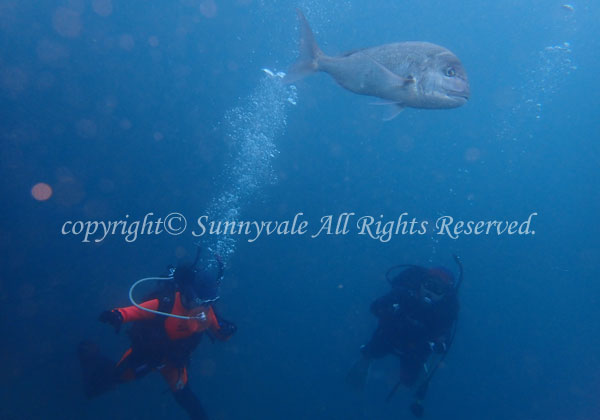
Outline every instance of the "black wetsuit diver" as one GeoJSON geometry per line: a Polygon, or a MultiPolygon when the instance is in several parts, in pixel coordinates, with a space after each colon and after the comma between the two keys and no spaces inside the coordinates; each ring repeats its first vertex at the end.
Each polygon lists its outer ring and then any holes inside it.
{"type": "MultiPolygon", "coordinates": [[[[90,342],[80,343],[79,353],[83,374],[85,395],[89,398],[96,397],[111,389],[118,384],[140,378],[153,371],[159,371],[169,385],[175,399],[193,420],[205,420],[207,416],[199,400],[192,392],[188,383],[188,366],[191,354],[205,333],[220,340],[227,340],[236,330],[235,325],[217,316],[211,303],[218,298],[216,283],[207,278],[199,279],[192,265],[179,265],[174,273],[174,280],[166,282],[166,287],[155,293],[139,305],[145,309],[135,306],[123,307],[103,312],[100,316],[100,321],[113,325],[117,332],[123,323],[133,322],[133,326],[130,330],[131,346],[117,364],[101,355],[96,345],[90,342]],[[160,315],[153,311],[162,312],[171,316],[160,315]]],[[[222,275],[221,263],[217,283],[222,275]]]]}
{"type": "Polygon", "coordinates": [[[373,359],[381,358],[387,355],[395,355],[400,361],[401,368],[399,384],[409,387],[414,386],[419,378],[424,376],[416,395],[417,401],[411,408],[414,414],[419,417],[424,413],[421,401],[425,395],[430,377],[427,373],[425,365],[433,352],[444,356],[451,343],[459,308],[457,296],[457,288],[452,273],[444,268],[437,267],[429,269],[411,265],[406,267],[400,274],[389,280],[393,290],[372,302],[371,311],[378,319],[378,326],[368,343],[361,347],[361,358],[354,366],[347,378],[348,382],[355,387],[362,389],[365,385],[369,367],[373,359]]]}

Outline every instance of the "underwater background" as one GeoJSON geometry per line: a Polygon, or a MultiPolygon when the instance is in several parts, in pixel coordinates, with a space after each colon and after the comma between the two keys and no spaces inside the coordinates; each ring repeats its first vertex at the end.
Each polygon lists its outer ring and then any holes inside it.
{"type": "Polygon", "coordinates": [[[393,236],[387,243],[353,231],[346,235],[264,235],[252,243],[242,236],[200,238],[207,261],[211,249],[225,255],[227,266],[218,312],[238,325],[238,333],[226,344],[203,341],[193,356],[189,380],[212,419],[409,419],[410,390],[400,389],[389,405],[384,397],[396,381],[394,359],[375,363],[363,396],[348,389],[343,378],[376,325],[368,305],[388,290],[384,272],[394,264],[444,265],[456,271],[452,255],[460,255],[465,269],[457,336],[450,353],[432,381],[426,403],[426,419],[600,419],[600,349],[599,135],[600,3],[581,0],[567,5],[559,1],[365,1],[185,0],[166,2],[99,0],[32,1],[0,0],[0,243],[1,419],[185,419],[157,373],[89,402],[82,394],[77,345],[83,338],[98,341],[104,353],[118,359],[128,345],[127,337],[98,322],[100,311],[128,304],[127,290],[136,279],[162,273],[167,265],[194,258],[196,238],[188,230],[180,235],[141,235],[131,243],[118,234],[96,242],[60,232],[65,221],[142,219],[149,212],[161,217],[176,211],[186,216],[190,225],[201,215],[234,220],[290,220],[300,211],[315,232],[322,216],[349,212],[395,221],[401,213],[430,222],[445,214],[461,220],[526,220],[533,212],[534,235],[447,236],[434,234],[393,236]],[[380,107],[339,87],[328,75],[317,73],[287,88],[262,70],[284,71],[297,55],[298,29],[295,7],[303,9],[323,50],[331,55],[361,47],[408,40],[430,41],[447,47],[463,61],[471,84],[471,99],[462,108],[439,111],[407,109],[391,122],[382,122],[380,107]]]}

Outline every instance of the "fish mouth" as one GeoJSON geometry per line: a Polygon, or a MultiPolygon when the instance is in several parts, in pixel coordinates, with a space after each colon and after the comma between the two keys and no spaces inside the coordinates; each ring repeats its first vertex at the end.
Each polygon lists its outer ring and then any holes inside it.
{"type": "Polygon", "coordinates": [[[467,102],[469,99],[469,94],[468,92],[448,91],[446,94],[447,97],[451,99],[458,100],[462,102],[467,102]]]}

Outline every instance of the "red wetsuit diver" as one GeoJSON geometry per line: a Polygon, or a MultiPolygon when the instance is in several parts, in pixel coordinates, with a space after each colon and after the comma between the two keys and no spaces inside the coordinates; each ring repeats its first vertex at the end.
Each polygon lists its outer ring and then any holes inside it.
{"type": "Polygon", "coordinates": [[[139,305],[145,308],[170,314],[194,318],[184,319],[160,315],[131,306],[103,312],[99,317],[100,321],[113,325],[118,332],[123,323],[134,323],[129,332],[131,340],[131,346],[116,365],[99,354],[96,346],[88,341],[80,344],[79,352],[84,378],[84,390],[87,397],[91,398],[112,389],[116,384],[137,379],[152,371],[159,371],[169,385],[175,399],[193,420],[202,420],[207,418],[199,400],[192,392],[188,383],[188,373],[187,368],[191,354],[199,343],[203,333],[207,333],[212,339],[227,340],[236,330],[235,325],[217,316],[210,302],[216,300],[217,284],[222,275],[222,264],[219,259],[219,273],[215,282],[205,278],[199,281],[192,265],[179,265],[175,270],[174,279],[165,290],[156,293],[155,297],[147,300],[139,305]]]}

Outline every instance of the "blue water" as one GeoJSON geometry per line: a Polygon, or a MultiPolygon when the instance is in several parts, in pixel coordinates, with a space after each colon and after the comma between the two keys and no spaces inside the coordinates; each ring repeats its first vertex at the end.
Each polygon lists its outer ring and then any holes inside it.
{"type": "Polygon", "coordinates": [[[100,341],[103,352],[116,358],[128,347],[127,337],[96,321],[100,311],[128,304],[127,291],[135,279],[161,273],[167,265],[194,256],[196,241],[203,245],[206,264],[211,262],[209,247],[223,255],[228,265],[218,308],[240,331],[227,343],[203,342],[194,354],[189,379],[212,419],[409,419],[410,391],[401,388],[390,404],[383,399],[396,380],[394,359],[377,362],[363,396],[350,391],[342,380],[377,323],[369,311],[371,301],[387,291],[384,272],[395,263],[454,266],[452,254],[461,255],[465,268],[458,332],[452,349],[431,384],[426,404],[426,419],[586,420],[600,418],[600,343],[598,215],[600,211],[598,72],[600,4],[579,0],[570,9],[559,1],[441,2],[356,1],[186,0],[171,2],[119,2],[112,0],[44,2],[0,0],[0,250],[1,356],[0,419],[185,419],[159,375],[152,375],[90,402],[83,397],[76,348],[82,338],[100,341]],[[380,107],[339,87],[327,74],[317,74],[286,88],[261,70],[284,71],[296,56],[298,32],[295,7],[303,9],[323,50],[329,54],[395,41],[424,40],[446,46],[461,59],[469,75],[472,99],[462,108],[439,111],[407,109],[391,122],[383,122],[380,107]],[[397,235],[385,243],[358,233],[354,223],[363,214],[392,221],[404,212],[423,222],[448,214],[459,220],[526,220],[532,212],[535,235],[467,235],[454,239],[430,231],[423,235],[397,235]],[[256,221],[290,220],[301,211],[315,234],[322,216],[356,212],[347,235],[263,235],[253,243],[241,235],[193,237],[196,217],[256,221]],[[174,211],[186,216],[189,228],[180,235],[139,235],[134,242],[113,234],[98,242],[60,233],[65,221],[141,220],[148,212],[163,218],[174,211]],[[53,190],[49,199],[35,198],[31,187],[43,182],[53,190]]]}

